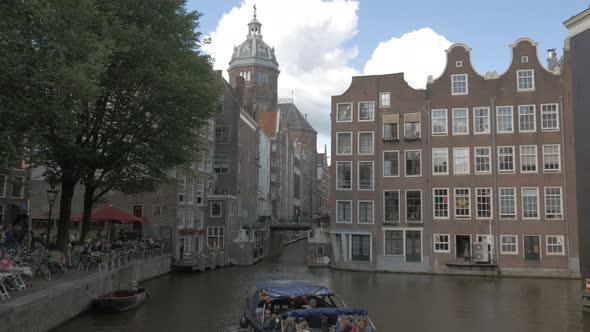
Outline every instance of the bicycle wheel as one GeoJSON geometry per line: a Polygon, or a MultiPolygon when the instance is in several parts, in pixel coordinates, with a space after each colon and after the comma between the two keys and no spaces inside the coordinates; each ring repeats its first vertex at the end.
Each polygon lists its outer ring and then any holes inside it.
{"type": "Polygon", "coordinates": [[[48,264],[42,264],[40,268],[44,278],[48,281],[51,280],[51,272],[49,268],[48,264]]]}

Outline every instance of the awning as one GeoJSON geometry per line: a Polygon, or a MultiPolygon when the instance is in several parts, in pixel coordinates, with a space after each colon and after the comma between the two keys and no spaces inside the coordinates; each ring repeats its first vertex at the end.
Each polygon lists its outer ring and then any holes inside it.
{"type": "Polygon", "coordinates": [[[383,123],[399,123],[399,114],[384,114],[383,117],[383,123]]]}
{"type": "MultiPolygon", "coordinates": [[[[103,222],[108,221],[116,222],[124,224],[128,224],[139,223],[144,224],[146,221],[142,218],[135,216],[124,211],[120,209],[111,206],[101,207],[102,208],[93,209],[90,220],[95,221],[99,221],[103,222]]],[[[75,221],[80,221],[83,219],[83,215],[81,214],[71,218],[75,221]]]]}

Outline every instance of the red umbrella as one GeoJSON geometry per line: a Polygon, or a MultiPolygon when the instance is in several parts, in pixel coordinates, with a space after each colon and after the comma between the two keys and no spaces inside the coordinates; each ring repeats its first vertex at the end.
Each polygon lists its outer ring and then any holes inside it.
{"type": "MultiPolygon", "coordinates": [[[[135,216],[124,211],[120,209],[110,206],[106,206],[96,209],[94,209],[91,215],[91,220],[96,221],[111,221],[118,222],[124,224],[128,224],[139,223],[144,224],[146,221],[142,218],[135,216]]],[[[83,215],[81,214],[74,217],[73,220],[78,222],[83,219],[83,215]]]]}

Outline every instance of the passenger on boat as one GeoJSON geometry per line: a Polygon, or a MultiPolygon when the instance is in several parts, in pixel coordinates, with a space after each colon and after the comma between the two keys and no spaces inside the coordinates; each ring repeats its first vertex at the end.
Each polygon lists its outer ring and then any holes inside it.
{"type": "MultiPolygon", "coordinates": [[[[279,317],[276,313],[269,316],[267,320],[266,315],[265,317],[265,321],[263,325],[263,331],[274,332],[280,332],[281,325],[280,322],[279,317]]],[[[267,310],[268,313],[271,310],[267,310]]]]}
{"type": "Polygon", "coordinates": [[[359,318],[356,320],[356,324],[355,326],[352,330],[352,332],[373,332],[371,327],[366,318],[359,318]]]}
{"type": "Polygon", "coordinates": [[[306,320],[302,320],[299,324],[299,328],[298,332],[310,332],[307,321],[306,320]]]}
{"type": "Polygon", "coordinates": [[[295,318],[291,317],[288,317],[284,320],[283,325],[283,332],[297,332],[297,327],[295,323],[295,318]]]}
{"type": "Polygon", "coordinates": [[[352,318],[341,315],[340,315],[336,324],[336,331],[339,332],[351,332],[353,328],[353,323],[352,318]]]}

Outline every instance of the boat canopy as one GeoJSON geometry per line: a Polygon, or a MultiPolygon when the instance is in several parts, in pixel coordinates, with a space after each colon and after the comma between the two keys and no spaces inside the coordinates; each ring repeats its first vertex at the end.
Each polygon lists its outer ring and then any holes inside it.
{"type": "Polygon", "coordinates": [[[310,309],[301,309],[291,310],[283,314],[281,318],[285,319],[288,317],[301,317],[305,318],[327,316],[352,315],[367,315],[369,311],[365,309],[349,308],[312,308],[310,309]]]}
{"type": "Polygon", "coordinates": [[[333,294],[330,290],[325,287],[303,281],[264,281],[262,282],[256,282],[254,287],[252,290],[248,299],[248,306],[250,311],[254,312],[259,302],[263,300],[262,295],[271,300],[279,298],[299,296],[328,296],[333,294]]]}

